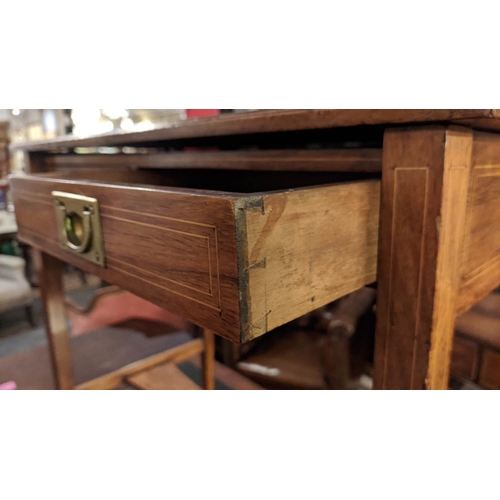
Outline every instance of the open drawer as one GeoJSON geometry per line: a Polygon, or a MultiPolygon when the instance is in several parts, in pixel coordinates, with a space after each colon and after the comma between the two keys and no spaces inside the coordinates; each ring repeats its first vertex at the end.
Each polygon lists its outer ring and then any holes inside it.
{"type": "Polygon", "coordinates": [[[315,179],[294,174],[293,178],[265,173],[246,172],[233,175],[226,171],[215,174],[193,171],[71,170],[73,171],[10,177],[20,238],[29,244],[100,277],[234,341],[247,341],[374,281],[376,273],[380,184],[378,179],[317,185],[315,179]],[[89,261],[81,247],[77,252],[65,244],[60,231],[70,230],[58,224],[58,200],[54,192],[90,197],[96,200],[98,209],[90,221],[91,238],[101,238],[103,258],[99,263],[89,261]]]}

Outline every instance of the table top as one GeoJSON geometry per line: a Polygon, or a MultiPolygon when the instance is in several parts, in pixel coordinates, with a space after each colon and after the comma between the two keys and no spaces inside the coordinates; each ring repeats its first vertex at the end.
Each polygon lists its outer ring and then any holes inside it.
{"type": "Polygon", "coordinates": [[[185,139],[253,134],[362,126],[416,123],[432,123],[445,122],[471,126],[486,130],[500,130],[500,110],[420,110],[370,110],[327,109],[323,110],[279,110],[259,111],[225,114],[216,117],[184,120],[150,130],[138,132],[113,131],[105,134],[86,137],[62,136],[55,139],[13,144],[10,150],[21,150],[33,152],[42,152],[62,148],[140,145],[185,139]]]}

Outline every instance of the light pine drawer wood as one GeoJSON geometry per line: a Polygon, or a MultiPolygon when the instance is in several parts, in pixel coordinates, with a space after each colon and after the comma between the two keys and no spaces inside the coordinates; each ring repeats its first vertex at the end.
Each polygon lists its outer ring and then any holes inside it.
{"type": "Polygon", "coordinates": [[[472,167],[468,185],[467,208],[465,234],[462,252],[461,285],[457,309],[459,314],[463,313],[498,286],[500,280],[500,135],[481,132],[475,132],[472,153],[472,167]]]}
{"type": "MultiPolygon", "coordinates": [[[[374,180],[277,190],[268,182],[263,183],[273,191],[244,192],[240,190],[216,191],[183,188],[184,182],[170,173],[141,171],[94,171],[91,175],[82,170],[64,174],[60,173],[10,177],[20,238],[24,241],[184,317],[233,341],[247,341],[374,281],[376,276],[380,183],[374,180]],[[106,267],[99,266],[63,249],[59,241],[52,190],[88,196],[98,200],[103,233],[106,267]]],[[[245,181],[241,185],[244,191],[249,184],[245,181]]]]}

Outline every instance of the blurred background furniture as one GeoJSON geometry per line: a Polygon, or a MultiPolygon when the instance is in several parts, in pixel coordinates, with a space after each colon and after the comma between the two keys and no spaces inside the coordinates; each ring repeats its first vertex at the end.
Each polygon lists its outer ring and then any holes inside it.
{"type": "Polygon", "coordinates": [[[33,298],[31,287],[25,275],[25,262],[21,257],[6,255],[0,255],[0,313],[16,307],[25,307],[28,320],[33,327],[34,321],[32,306],[33,298]]]}
{"type": "Polygon", "coordinates": [[[370,374],[373,361],[373,346],[375,326],[375,315],[373,309],[376,293],[376,289],[365,287],[335,302],[302,317],[298,320],[275,330],[267,335],[248,344],[226,346],[226,362],[233,365],[241,373],[267,388],[284,389],[342,389],[363,388],[368,379],[360,377],[370,374]]]}
{"type": "Polygon", "coordinates": [[[0,180],[6,179],[10,171],[10,165],[9,142],[10,142],[9,133],[10,123],[5,121],[0,121],[0,180]]]}
{"type": "Polygon", "coordinates": [[[7,210],[0,210],[0,241],[15,238],[17,234],[18,229],[14,213],[7,210]]]}
{"type": "MultiPolygon", "coordinates": [[[[6,121],[0,121],[0,249],[1,253],[9,255],[21,255],[27,264],[24,267],[27,280],[33,287],[32,278],[32,262],[28,246],[18,241],[17,236],[18,228],[10,195],[9,184],[7,177],[11,171],[11,159],[9,149],[9,145],[11,141],[10,134],[10,122],[6,121]]],[[[32,318],[31,312],[29,317],[32,318]]]]}
{"type": "Polygon", "coordinates": [[[500,389],[500,294],[496,292],[489,295],[467,312],[458,318],[455,327],[455,335],[451,371],[451,376],[455,383],[465,383],[470,382],[484,389],[500,389]]]}
{"type": "Polygon", "coordinates": [[[0,208],[0,247],[1,253],[8,255],[15,255],[22,256],[25,262],[25,274],[28,281],[32,287],[36,287],[37,283],[33,263],[31,247],[18,239],[18,228],[14,211],[13,210],[13,205],[9,200],[9,186],[7,180],[0,180],[0,191],[3,201],[0,208]]]}

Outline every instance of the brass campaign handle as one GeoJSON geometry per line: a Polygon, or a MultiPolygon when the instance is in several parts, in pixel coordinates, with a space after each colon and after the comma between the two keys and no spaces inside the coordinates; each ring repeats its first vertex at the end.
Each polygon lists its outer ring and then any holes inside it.
{"type": "Polygon", "coordinates": [[[100,218],[99,205],[97,199],[65,192],[53,191],[52,194],[55,203],[56,215],[60,243],[64,249],[96,264],[105,267],[104,245],[100,218]]]}
{"type": "Polygon", "coordinates": [[[86,206],[80,213],[73,212],[68,214],[65,204],[59,204],[57,209],[62,212],[61,216],[59,218],[64,222],[64,226],[60,228],[62,236],[66,246],[71,250],[77,253],[83,253],[89,248],[92,238],[91,210],[86,206]]]}

